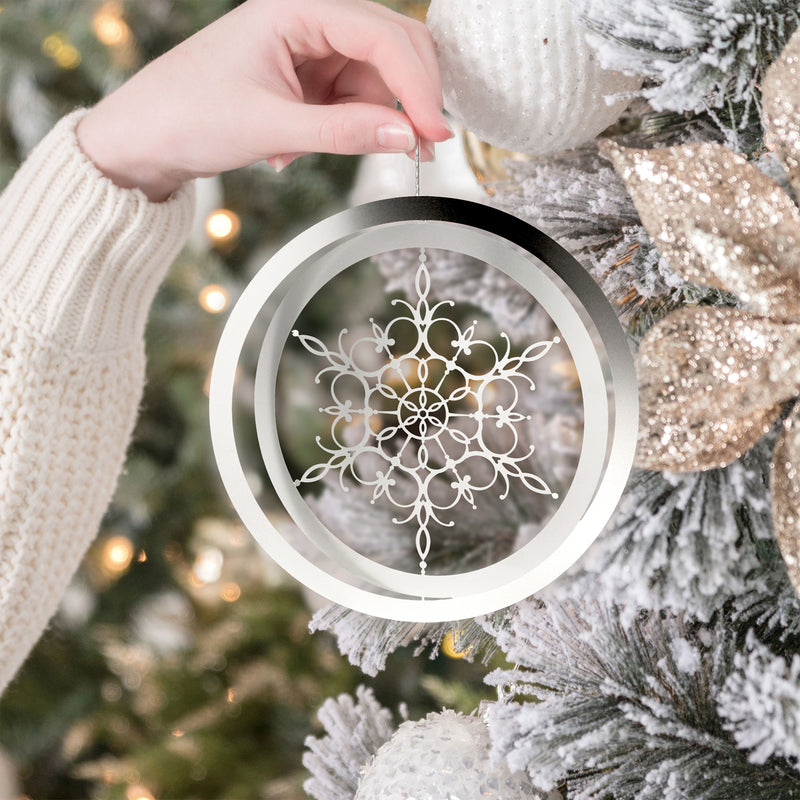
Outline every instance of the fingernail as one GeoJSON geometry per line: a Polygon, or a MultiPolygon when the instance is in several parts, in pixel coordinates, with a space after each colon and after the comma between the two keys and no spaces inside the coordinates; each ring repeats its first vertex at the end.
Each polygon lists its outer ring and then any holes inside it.
{"type": "Polygon", "coordinates": [[[280,173],[287,165],[284,161],[283,156],[277,156],[270,160],[270,162],[277,173],[280,173]]]}
{"type": "Polygon", "coordinates": [[[411,127],[407,125],[392,123],[381,125],[377,130],[377,140],[379,147],[387,151],[400,152],[407,152],[415,148],[416,144],[416,137],[411,127]]]}
{"type": "Polygon", "coordinates": [[[441,118],[441,122],[444,127],[448,130],[451,138],[455,135],[455,133],[452,126],[446,117],[442,113],[441,118]]]}
{"type": "Polygon", "coordinates": [[[424,143],[420,148],[421,160],[427,162],[433,161],[435,158],[435,153],[433,145],[428,143],[424,143]]]}

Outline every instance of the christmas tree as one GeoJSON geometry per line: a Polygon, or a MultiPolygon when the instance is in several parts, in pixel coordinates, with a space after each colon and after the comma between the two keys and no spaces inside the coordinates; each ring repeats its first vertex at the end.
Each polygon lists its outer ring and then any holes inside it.
{"type": "MultiPolygon", "coordinates": [[[[260,165],[199,183],[197,227],[157,298],[148,327],[149,372],[142,412],[114,503],[54,622],[0,703],[0,796],[40,798],[302,798],[357,800],[397,797],[411,785],[420,797],[560,797],[572,800],[800,798],[800,605],[784,559],[792,565],[792,405],[797,395],[792,352],[773,363],[790,375],[750,390],[770,397],[769,431],[721,461],[698,445],[688,470],[656,450],[632,474],[618,510],[591,550],[565,575],[537,596],[485,617],[426,626],[383,620],[324,603],[297,587],[269,562],[234,515],[217,477],[207,431],[207,381],[224,313],[262,263],[295,232],[340,208],[357,172],[355,159],[306,155],[279,175],[260,165]]],[[[800,82],[795,76],[800,12],[790,0],[657,0],[484,4],[433,1],[430,18],[442,55],[448,107],[483,138],[523,153],[500,152],[471,138],[473,165],[494,203],[547,232],[574,254],[607,294],[640,358],[667,349],[684,308],[731,327],[770,304],[769,295],[792,296],[793,206],[798,188],[800,82]],[[724,242],[674,232],[688,218],[709,235],[724,224],[699,204],[744,181],[746,188],[715,205],[731,219],[724,242]],[[668,187],[679,170],[697,205],[689,206],[638,178],[656,173],[668,187]],[[778,203],[768,231],[740,212],[748,196],[778,203]],[[529,135],[534,124],[555,131],[544,147],[529,135]],[[712,188],[710,158],[730,169],[712,188]],[[589,84],[593,105],[570,107],[589,84]],[[545,98],[533,113],[523,102],[532,94],[545,98]]],[[[91,104],[146,62],[235,5],[229,0],[11,1],[0,9],[0,167],[3,183],[58,117],[77,106],[91,104]]],[[[430,291],[507,332],[515,347],[542,339],[548,328],[531,297],[469,259],[440,259],[430,291]]],[[[400,570],[416,556],[368,490],[337,494],[326,478],[311,503],[328,525],[400,570]]],[[[580,394],[564,369],[536,374],[549,404],[528,407],[531,430],[547,421],[564,445],[541,455],[567,471],[576,457],[571,438],[581,425],[580,394]]],[[[456,531],[491,530],[493,546],[513,548],[544,513],[537,500],[453,512],[456,531]]],[[[414,253],[396,251],[379,257],[362,294],[413,298],[414,253]]],[[[354,286],[345,280],[304,315],[305,332],[324,338],[350,324],[343,312],[354,286]]],[[[438,543],[454,563],[468,569],[490,557],[482,537],[459,536],[438,543]]],[[[720,419],[723,394],[698,409],[696,423],[742,425],[745,411],[720,419]]],[[[790,308],[772,316],[774,350],[797,326],[790,308]]],[[[714,357],[752,377],[760,357],[741,363],[741,345],[714,357]]],[[[691,423],[667,419],[657,385],[648,401],[652,418],[675,429],[691,423]]],[[[301,388],[312,384],[315,371],[295,353],[289,373],[301,388]]],[[[713,378],[681,368],[679,380],[704,388],[713,378]]],[[[682,341],[704,344],[702,327],[681,328],[682,341]]],[[[426,3],[396,3],[392,7],[424,18],[426,3]]],[[[287,425],[302,429],[306,418],[289,416],[287,425]]]]}
{"type": "MultiPolygon", "coordinates": [[[[689,333],[693,321],[740,318],[745,330],[757,314],[775,313],[773,295],[763,287],[762,263],[781,263],[773,239],[796,252],[796,150],[780,143],[798,127],[797,38],[785,49],[800,20],[794,3],[594,2],[479,8],[434,1],[429,19],[438,38],[450,103],[468,127],[503,147],[525,142],[537,157],[500,152],[471,142],[474,164],[496,203],[552,235],[580,259],[615,304],[633,347],[639,347],[643,449],[616,514],[589,553],[566,575],[526,602],[463,627],[463,648],[499,647],[516,668],[489,672],[486,681],[500,690],[500,700],[481,709],[491,734],[493,756],[529,776],[538,793],[579,799],[800,797],[796,752],[798,686],[797,595],[791,581],[796,559],[796,497],[775,471],[792,470],[788,446],[796,384],[783,396],[769,395],[775,414],[727,457],[711,454],[737,441],[749,415],[741,393],[726,407],[724,390],[738,380],[728,378],[739,338],[722,347],[719,326],[689,333]],[[526,140],[526,125],[558,131],[564,110],[543,100],[533,123],[519,106],[530,83],[547,99],[556,80],[583,89],[593,76],[575,77],[567,61],[566,18],[578,20],[602,67],[642,77],[629,109],[596,140],[592,106],[585,109],[584,143],[572,149],[526,140]],[[494,69],[504,103],[519,110],[520,127],[481,111],[475,100],[494,69]],[[768,195],[774,226],[785,217],[789,234],[757,229],[745,210],[768,195]],[[694,230],[729,236],[719,250],[704,250],[694,230]],[[560,18],[559,38],[541,37],[547,15],[560,18]],[[739,247],[746,255],[734,278],[722,276],[739,247]],[[700,454],[703,429],[715,432],[719,444],[700,454]],[[480,44],[489,40],[509,45],[492,56],[480,44]],[[674,394],[677,380],[699,392],[674,394]],[[718,362],[722,371],[717,385],[711,375],[718,362]],[[565,50],[543,55],[555,43],[565,50]]],[[[372,728],[385,712],[363,696],[355,706],[348,697],[324,706],[327,737],[309,742],[310,793],[319,800],[377,797],[398,797],[391,771],[395,753],[372,728]],[[365,769],[361,752],[343,767],[332,752],[351,753],[354,742],[373,754],[365,769]]],[[[332,607],[317,614],[312,625],[336,632],[340,648],[367,671],[381,669],[394,646],[417,633],[332,607]]],[[[435,287],[440,296],[469,296],[490,316],[507,320],[510,286],[476,292],[473,264],[451,267],[449,283],[435,287]]],[[[387,263],[383,269],[396,284],[402,279],[403,265],[387,263]]],[[[432,748],[445,749],[432,726],[421,734],[432,748]]],[[[528,314],[528,329],[517,334],[527,341],[537,334],[528,314]]],[[[791,285],[793,266],[780,273],[791,285]]]]}
{"type": "MultiPolygon", "coordinates": [[[[270,563],[238,521],[221,487],[209,440],[207,398],[209,374],[225,313],[255,270],[297,230],[342,207],[358,163],[354,157],[307,156],[278,175],[266,164],[199,183],[196,228],[156,299],[149,321],[147,388],[125,470],[98,537],[50,627],[0,702],[0,797],[66,798],[304,798],[303,739],[319,729],[314,713],[327,695],[354,691],[364,677],[338,654],[331,638],[309,635],[309,605],[300,588],[270,563]]],[[[234,7],[234,2],[51,2],[5,2],[0,13],[1,170],[4,185],[28,152],[63,113],[91,104],[151,59],[234,7]]],[[[447,703],[469,709],[482,697],[481,671],[457,659],[419,660],[408,654],[397,659],[405,687],[390,679],[375,691],[388,706],[406,703],[415,716],[447,703]]],[[[333,299],[323,314],[332,314],[340,303],[333,299]]]]}

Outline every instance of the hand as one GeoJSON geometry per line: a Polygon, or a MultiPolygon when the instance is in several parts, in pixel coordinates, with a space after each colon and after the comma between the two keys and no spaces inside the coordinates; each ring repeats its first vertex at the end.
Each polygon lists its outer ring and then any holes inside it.
{"type": "Polygon", "coordinates": [[[441,81],[433,41],[424,25],[367,0],[249,0],[154,61],[92,109],[79,123],[77,134],[81,147],[100,169],[120,186],[141,188],[151,200],[163,200],[186,180],[244,166],[265,159],[278,169],[308,151],[353,154],[372,152],[410,152],[421,136],[423,158],[432,158],[432,143],[453,136],[442,112],[441,81]],[[394,108],[399,97],[405,113],[394,108]]]}

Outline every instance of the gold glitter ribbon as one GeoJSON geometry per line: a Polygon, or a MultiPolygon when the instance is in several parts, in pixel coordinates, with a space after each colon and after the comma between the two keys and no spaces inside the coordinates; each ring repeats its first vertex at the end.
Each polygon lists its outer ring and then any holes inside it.
{"type": "MultiPolygon", "coordinates": [[[[715,143],[698,143],[654,151],[626,149],[608,141],[601,147],[623,177],[646,229],[673,269],[687,281],[727,291],[738,297],[744,309],[702,307],[686,308],[672,313],[648,331],[637,356],[641,414],[637,465],[648,469],[676,471],[706,470],[730,463],[752,447],[779,418],[787,402],[800,396],[800,210],[779,186],[742,157],[715,143]]],[[[764,76],[762,105],[768,145],[785,165],[793,189],[800,195],[800,30],[764,76]]],[[[789,413],[774,453],[771,478],[776,536],[795,587],[800,593],[800,402],[789,413]]]]}

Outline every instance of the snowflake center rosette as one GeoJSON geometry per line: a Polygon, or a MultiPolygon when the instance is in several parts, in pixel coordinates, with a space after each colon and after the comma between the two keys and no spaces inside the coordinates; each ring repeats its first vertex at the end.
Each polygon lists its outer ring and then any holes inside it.
{"type": "Polygon", "coordinates": [[[391,522],[416,525],[415,544],[421,574],[425,574],[431,546],[431,523],[453,528],[455,522],[447,513],[464,503],[476,510],[475,494],[496,488],[496,499],[505,501],[515,480],[534,493],[559,499],[544,479],[527,468],[536,445],[521,446],[518,425],[532,418],[522,410],[521,391],[534,391],[535,383],[524,367],[544,357],[560,340],[559,335],[530,345],[520,354],[514,356],[508,334],[500,332],[501,348],[476,336],[477,319],[464,328],[446,313],[456,305],[452,300],[430,301],[431,279],[424,247],[419,253],[415,282],[416,303],[397,298],[391,302],[398,312],[384,327],[370,317],[371,334],[347,343],[348,329],[340,331],[337,350],[331,350],[319,338],[293,331],[308,352],[328,362],[316,376],[316,383],[325,382],[333,403],[318,410],[331,418],[328,444],[319,436],[315,440],[328,459],[310,467],[294,482],[297,486],[322,480],[330,473],[338,473],[341,490],[348,492],[348,480],[372,490],[370,504],[384,498],[400,513],[391,522]],[[361,362],[357,354],[366,348],[381,356],[378,365],[361,362]],[[475,363],[475,350],[483,351],[480,369],[475,363]],[[502,435],[487,436],[490,425],[502,435]]]}
{"type": "Polygon", "coordinates": [[[565,571],[601,531],[619,499],[632,463],[637,427],[637,398],[630,350],[612,307],[582,267],[558,244],[520,220],[486,206],[447,198],[411,197],[366,204],[322,221],[280,249],[248,283],[225,326],[212,372],[210,403],[212,442],[225,487],[245,525],[274,560],[319,595],[368,614],[417,622],[447,621],[487,613],[527,597],[565,571]]]}

